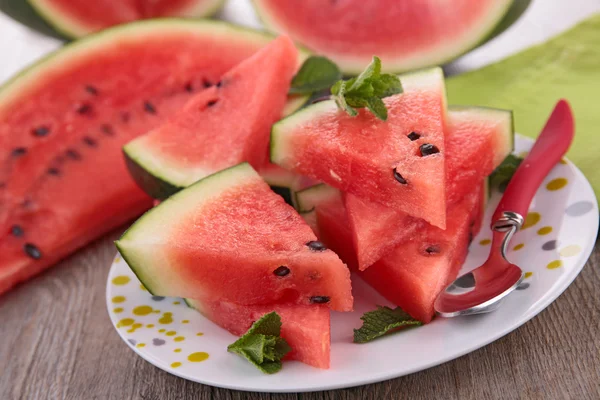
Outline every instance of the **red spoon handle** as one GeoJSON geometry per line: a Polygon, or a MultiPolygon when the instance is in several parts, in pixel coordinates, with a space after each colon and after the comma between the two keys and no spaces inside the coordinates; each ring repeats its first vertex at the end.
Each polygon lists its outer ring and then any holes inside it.
{"type": "Polygon", "coordinates": [[[574,137],[574,119],[570,106],[567,101],[563,99],[558,102],[531,150],[512,177],[494,214],[492,221],[498,220],[505,211],[515,212],[525,218],[530,204],[538,188],[548,173],[560,160],[567,151],[574,137]]]}

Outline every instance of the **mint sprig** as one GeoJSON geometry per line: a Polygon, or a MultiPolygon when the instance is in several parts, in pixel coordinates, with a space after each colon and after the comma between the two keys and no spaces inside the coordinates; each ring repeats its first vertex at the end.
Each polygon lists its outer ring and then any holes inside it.
{"type": "Polygon", "coordinates": [[[365,343],[382,336],[398,328],[409,326],[418,326],[423,324],[419,321],[414,319],[404,311],[398,307],[394,309],[383,306],[377,306],[377,310],[365,313],[360,319],[364,321],[362,327],[354,330],[354,343],[365,343]]]}
{"type": "Polygon", "coordinates": [[[271,374],[278,372],[282,367],[281,360],[291,349],[285,340],[280,337],[281,327],[281,318],[275,311],[262,316],[259,320],[255,322],[246,333],[235,342],[228,346],[228,351],[235,353],[245,358],[256,367],[264,373],[271,374]]]}
{"type": "Polygon", "coordinates": [[[398,76],[391,74],[381,74],[381,61],[378,57],[374,56],[372,61],[362,73],[358,76],[345,81],[341,80],[335,83],[331,88],[331,92],[338,107],[347,112],[350,116],[354,116],[358,115],[356,108],[367,108],[378,118],[384,121],[387,120],[387,109],[382,99],[397,94],[402,93],[402,86],[398,76]]]}
{"type": "Polygon", "coordinates": [[[309,94],[329,88],[342,77],[342,73],[336,64],[327,58],[320,56],[312,56],[305,60],[300,69],[292,80],[289,94],[309,94]]]}
{"type": "Polygon", "coordinates": [[[490,188],[496,188],[503,193],[512,177],[523,160],[523,159],[512,154],[509,154],[504,160],[492,173],[490,176],[490,188]]]}

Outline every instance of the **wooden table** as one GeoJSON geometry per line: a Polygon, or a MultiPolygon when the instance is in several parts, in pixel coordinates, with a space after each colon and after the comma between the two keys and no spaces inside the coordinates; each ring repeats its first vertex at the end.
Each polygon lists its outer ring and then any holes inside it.
{"type": "Polygon", "coordinates": [[[146,362],[126,347],[110,323],[105,305],[105,282],[115,250],[112,241],[119,235],[115,232],[88,247],[31,281],[0,297],[0,400],[25,399],[247,399],[435,399],[600,399],[600,244],[596,245],[593,255],[581,274],[560,298],[533,320],[501,339],[479,350],[453,361],[425,371],[385,382],[343,390],[305,394],[265,394],[238,392],[196,384],[171,375],[146,362]]]}

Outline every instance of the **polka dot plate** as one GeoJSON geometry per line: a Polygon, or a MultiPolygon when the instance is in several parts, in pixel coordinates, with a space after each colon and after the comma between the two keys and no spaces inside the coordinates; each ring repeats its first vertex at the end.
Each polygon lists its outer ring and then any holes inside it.
{"type": "MultiPolygon", "coordinates": [[[[353,329],[361,325],[360,316],[379,304],[390,305],[359,279],[354,279],[355,311],[351,313],[332,313],[331,369],[321,370],[296,362],[285,362],[282,371],[274,375],[264,375],[243,359],[226,351],[227,345],[235,341],[235,337],[186,306],[182,299],[151,296],[143,287],[124,261],[117,255],[109,274],[107,288],[107,305],[111,320],[118,333],[132,350],[157,367],[183,378],[209,385],[242,390],[272,392],[298,392],[341,388],[385,380],[425,369],[456,358],[475,350],[509,333],[539,313],[560,295],[580,272],[593,249],[598,229],[598,205],[592,189],[580,171],[567,160],[556,165],[537,192],[529,211],[524,228],[512,240],[508,257],[527,272],[526,278],[519,288],[505,300],[501,308],[490,314],[450,319],[438,318],[428,325],[390,335],[367,344],[352,344],[353,329]]],[[[484,261],[489,250],[491,232],[485,228],[474,240],[463,270],[473,269],[484,261]]],[[[531,140],[517,137],[516,154],[526,152],[531,146],[531,140]]],[[[495,193],[489,204],[486,217],[488,222],[500,196],[495,193]]],[[[110,351],[118,352],[124,349],[116,348],[110,351]]]]}

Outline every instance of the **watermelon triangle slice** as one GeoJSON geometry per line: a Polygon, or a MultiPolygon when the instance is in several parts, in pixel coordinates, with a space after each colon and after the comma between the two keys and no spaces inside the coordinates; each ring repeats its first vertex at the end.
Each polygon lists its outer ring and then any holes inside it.
{"type": "Polygon", "coordinates": [[[309,106],[273,125],[271,141],[271,160],[285,168],[310,177],[367,200],[400,210],[410,215],[424,219],[434,225],[444,228],[446,219],[445,182],[445,146],[446,100],[443,73],[439,67],[400,76],[404,92],[384,99],[389,115],[387,122],[379,120],[371,113],[362,109],[357,117],[351,117],[339,109],[333,100],[325,101],[309,106]]]}
{"type": "Polygon", "coordinates": [[[271,125],[282,116],[291,80],[297,68],[298,52],[292,41],[287,36],[281,36],[249,58],[243,61],[224,75],[216,85],[201,92],[190,100],[180,112],[163,125],[128,143],[124,148],[129,170],[137,183],[151,196],[162,199],[208,175],[247,160],[254,168],[260,168],[266,163],[271,125]]]}
{"type": "MultiPolygon", "coordinates": [[[[483,108],[451,107],[448,120],[448,134],[446,138],[446,180],[447,184],[446,199],[450,206],[462,200],[466,194],[472,192],[473,184],[481,181],[495,169],[513,149],[513,126],[511,111],[483,108]]],[[[421,225],[421,221],[401,211],[368,201],[348,193],[345,197],[345,203],[351,228],[353,233],[353,241],[360,269],[364,270],[396,247],[398,243],[411,237],[421,225]]]]}
{"type": "Polygon", "coordinates": [[[285,359],[296,360],[318,368],[328,369],[330,365],[330,311],[325,305],[313,305],[279,304],[260,306],[245,306],[230,302],[190,299],[186,299],[187,304],[201,313],[216,324],[233,334],[239,336],[243,335],[253,324],[265,314],[274,311],[278,313],[282,320],[281,335],[293,349],[286,355],[285,359]]]}
{"type": "Polygon", "coordinates": [[[210,176],[171,197],[148,212],[134,223],[115,244],[133,271],[151,293],[157,295],[230,301],[243,305],[267,305],[278,302],[302,304],[328,304],[330,308],[339,311],[351,311],[353,303],[349,271],[334,252],[325,248],[298,214],[279,195],[275,194],[249,164],[243,163],[210,176]]]}

